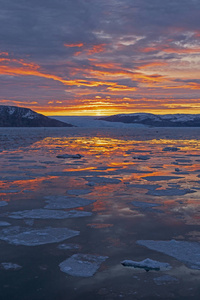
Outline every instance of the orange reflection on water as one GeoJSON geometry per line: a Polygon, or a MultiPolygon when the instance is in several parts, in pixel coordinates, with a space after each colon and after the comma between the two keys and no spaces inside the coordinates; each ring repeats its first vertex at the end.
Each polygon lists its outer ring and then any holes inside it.
{"type": "Polygon", "coordinates": [[[120,140],[112,138],[98,137],[78,137],[74,138],[71,137],[67,138],[45,138],[44,140],[36,142],[33,146],[33,148],[38,147],[46,147],[50,151],[55,151],[59,152],[66,151],[73,154],[81,151],[82,154],[92,155],[97,154],[97,155],[102,154],[106,155],[113,154],[123,154],[126,156],[125,150],[126,151],[132,148],[134,144],[134,141],[130,141],[120,140]],[[59,149],[55,149],[55,147],[62,147],[59,149]]]}
{"type": "Polygon", "coordinates": [[[106,203],[104,202],[106,201],[97,200],[97,201],[93,203],[93,206],[92,211],[97,212],[99,212],[106,211],[107,207],[106,203]]]}
{"type": "MultiPolygon", "coordinates": [[[[44,191],[45,187],[41,187],[41,183],[45,180],[55,179],[55,188],[58,193],[63,193],[64,188],[69,189],[75,188],[83,189],[87,183],[84,176],[88,176],[92,183],[93,176],[105,176],[108,178],[119,178],[122,182],[118,184],[106,184],[102,185],[97,182],[92,189],[92,195],[87,195],[87,198],[97,200],[87,208],[98,214],[104,214],[114,216],[120,215],[133,217],[134,212],[129,208],[132,208],[130,202],[136,200],[163,204],[161,209],[168,215],[173,214],[180,213],[184,220],[190,222],[188,218],[192,216],[196,223],[200,221],[196,212],[187,210],[190,205],[197,206],[197,202],[190,200],[186,201],[186,195],[182,197],[171,196],[155,197],[147,194],[148,190],[125,186],[123,183],[125,180],[129,183],[138,184],[158,184],[162,186],[158,190],[170,189],[170,184],[178,183],[180,189],[192,187],[194,180],[197,180],[197,174],[179,175],[179,171],[174,174],[176,166],[176,158],[192,159],[190,165],[178,166],[176,167],[190,171],[197,171],[200,167],[198,163],[193,161],[197,158],[187,155],[200,153],[200,141],[196,140],[187,140],[157,139],[142,141],[121,139],[102,137],[64,137],[54,138],[48,137],[33,144],[26,150],[29,156],[33,154],[37,157],[37,152],[39,158],[52,160],[54,165],[46,165],[46,172],[58,172],[57,176],[53,177],[43,174],[41,169],[41,177],[31,180],[16,180],[11,183],[7,182],[7,187],[14,184],[23,189],[32,190],[37,193],[43,189],[43,195],[49,191],[44,191]],[[156,180],[148,181],[148,176],[170,176],[184,177],[181,179],[169,180],[156,180]],[[85,157],[78,159],[60,159],[55,156],[61,154],[75,154],[79,153],[85,157]],[[166,151],[162,151],[165,146],[174,147],[178,147],[180,151],[171,152],[166,151]],[[180,208],[181,206],[176,199],[184,201],[186,208],[175,211],[176,207],[180,208]],[[147,155],[150,159],[143,161],[137,157],[141,155],[147,155]],[[68,172],[67,177],[62,176],[63,171],[68,172]],[[69,174],[75,170],[77,175],[69,174]],[[80,182],[74,180],[75,176],[80,182]],[[155,167],[160,164],[161,168],[155,167]],[[82,172],[79,176],[78,172],[82,172]],[[83,175],[85,171],[87,175],[83,175]]],[[[106,226],[101,224],[91,223],[93,226],[106,226]]],[[[85,210],[85,207],[81,207],[77,210],[85,210]]],[[[51,182],[48,188],[52,191],[51,182]]],[[[187,197],[197,197],[195,194],[187,197]]]]}

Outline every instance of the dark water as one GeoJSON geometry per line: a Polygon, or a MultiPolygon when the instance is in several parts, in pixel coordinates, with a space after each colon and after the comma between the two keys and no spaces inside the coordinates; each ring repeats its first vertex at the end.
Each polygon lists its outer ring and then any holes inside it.
{"type": "MultiPolygon", "coordinates": [[[[18,264],[22,268],[6,270],[0,264],[0,299],[62,300],[71,299],[200,299],[200,271],[185,263],[179,259],[137,244],[137,240],[170,240],[199,242],[200,238],[199,223],[200,223],[199,204],[200,178],[200,129],[176,129],[134,128],[96,128],[86,129],[82,128],[52,129],[0,129],[1,170],[0,175],[0,200],[9,204],[0,207],[0,221],[9,222],[10,226],[1,226],[0,235],[1,263],[8,262],[18,264]],[[82,207],[58,209],[64,211],[73,210],[91,212],[92,216],[61,219],[38,219],[30,218],[14,219],[9,217],[12,212],[44,208],[47,203],[47,197],[59,197],[84,198],[91,200],[91,204],[82,207]],[[67,228],[81,232],[77,236],[58,242],[34,246],[16,245],[3,239],[2,230],[14,226],[20,226],[30,231],[35,229],[40,230],[51,227],[56,228],[67,228]],[[59,264],[76,253],[109,256],[100,266],[95,275],[88,278],[68,275],[60,270],[59,264]],[[171,264],[171,270],[146,272],[146,270],[123,267],[120,262],[126,259],[141,261],[147,258],[171,264]],[[55,156],[65,154],[83,154],[82,159],[60,159],[55,156]],[[156,278],[168,274],[177,281],[156,281],[156,278]],[[162,151],[166,147],[178,147],[177,151],[162,151]],[[57,248],[61,244],[67,244],[69,249],[57,248]]],[[[188,258],[193,255],[192,249],[188,251],[188,258]]]]}

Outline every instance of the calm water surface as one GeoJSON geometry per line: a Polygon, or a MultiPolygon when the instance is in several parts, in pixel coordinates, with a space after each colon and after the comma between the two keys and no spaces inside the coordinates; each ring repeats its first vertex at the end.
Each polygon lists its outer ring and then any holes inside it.
{"type": "MultiPolygon", "coordinates": [[[[37,300],[106,299],[200,299],[200,271],[191,268],[180,261],[163,253],[154,251],[137,244],[137,240],[170,240],[200,242],[199,226],[200,222],[200,129],[184,128],[165,129],[149,128],[108,128],[96,129],[65,128],[61,129],[1,128],[0,133],[0,157],[1,161],[0,182],[0,200],[9,203],[0,207],[0,221],[9,222],[10,226],[0,226],[0,240],[1,258],[0,263],[9,262],[21,265],[20,269],[5,270],[1,263],[0,268],[0,291],[1,299],[37,300]],[[30,218],[14,219],[9,217],[12,212],[44,208],[49,196],[92,199],[91,204],[73,209],[77,211],[91,212],[92,216],[61,219],[36,219],[30,218]],[[67,228],[81,232],[80,234],[64,241],[35,246],[15,245],[1,239],[2,230],[11,226],[18,226],[30,229],[57,228],[67,228]],[[59,264],[76,253],[89,254],[108,257],[93,276],[87,278],[65,274],[59,269],[59,264]],[[167,271],[149,271],[121,266],[121,261],[128,259],[139,261],[147,258],[168,263],[173,267],[167,271]],[[177,281],[157,284],[155,278],[169,274],[177,281]],[[82,159],[64,159],[56,157],[63,154],[82,154],[82,159]],[[178,147],[177,151],[162,151],[166,147],[178,147]],[[59,244],[67,244],[69,249],[63,249],[59,244]]],[[[67,212],[72,209],[60,209],[67,212]]]]}

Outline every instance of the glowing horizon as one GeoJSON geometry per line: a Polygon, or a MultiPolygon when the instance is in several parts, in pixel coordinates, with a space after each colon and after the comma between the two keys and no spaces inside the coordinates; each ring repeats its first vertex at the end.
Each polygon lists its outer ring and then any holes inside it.
{"type": "Polygon", "coordinates": [[[63,4],[52,1],[44,1],[42,7],[39,3],[30,3],[26,7],[21,0],[16,3],[12,0],[8,2],[0,0],[4,2],[4,21],[1,25],[0,70],[1,86],[0,104],[26,107],[47,115],[92,115],[97,116],[123,113],[146,112],[161,114],[180,113],[200,113],[200,29],[199,18],[200,0],[194,2],[178,0],[160,3],[156,0],[144,0],[134,2],[130,0],[113,0],[110,5],[106,0],[89,2],[73,1],[67,1],[63,4]],[[19,23],[18,18],[23,18],[25,23],[19,23]],[[13,18],[10,17],[10,10],[13,14],[13,18]],[[17,34],[12,33],[14,27],[17,34]],[[36,7],[40,14],[36,14],[36,7]],[[34,25],[30,20],[34,19],[34,25]]]}

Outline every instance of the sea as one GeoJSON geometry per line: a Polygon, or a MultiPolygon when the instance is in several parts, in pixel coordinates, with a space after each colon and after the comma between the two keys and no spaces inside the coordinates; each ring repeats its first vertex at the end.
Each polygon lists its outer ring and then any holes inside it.
{"type": "Polygon", "coordinates": [[[64,300],[167,299],[200,299],[200,293],[200,165],[200,128],[160,128],[129,124],[105,122],[94,117],[56,117],[60,120],[70,123],[75,127],[55,128],[0,128],[0,157],[1,161],[0,180],[0,296],[1,300],[64,300]]]}

